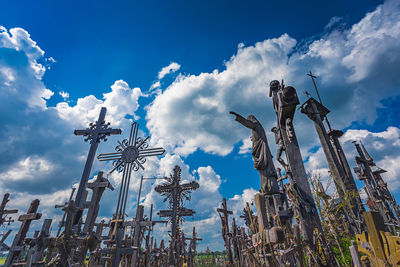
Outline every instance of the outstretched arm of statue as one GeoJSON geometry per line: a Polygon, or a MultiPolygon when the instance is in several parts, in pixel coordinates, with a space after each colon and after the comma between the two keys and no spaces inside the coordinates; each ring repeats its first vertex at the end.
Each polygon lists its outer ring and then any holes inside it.
{"type": "Polygon", "coordinates": [[[253,122],[245,118],[239,114],[233,111],[228,112],[236,116],[235,119],[237,121],[243,125],[248,128],[253,129],[255,126],[253,122]]]}

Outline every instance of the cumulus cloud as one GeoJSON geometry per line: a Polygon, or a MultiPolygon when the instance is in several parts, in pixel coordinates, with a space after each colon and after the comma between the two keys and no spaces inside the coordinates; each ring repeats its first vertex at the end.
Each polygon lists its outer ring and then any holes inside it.
{"type": "MultiPolygon", "coordinates": [[[[285,33],[278,38],[268,39],[247,47],[239,44],[238,51],[225,64],[225,69],[197,75],[180,75],[168,88],[155,98],[148,110],[147,117],[148,121],[147,125],[152,134],[164,145],[183,155],[188,155],[199,149],[212,154],[226,155],[232,151],[234,145],[245,137],[246,130],[237,125],[228,113],[230,109],[246,115],[253,113],[263,124],[268,131],[274,124],[274,114],[268,92],[268,85],[271,80],[285,79],[286,83],[296,87],[299,95],[303,100],[302,91],[311,88],[312,83],[305,74],[311,69],[319,76],[317,80],[325,105],[335,110],[331,115],[336,127],[344,128],[357,119],[372,122],[376,116],[376,110],[381,99],[398,94],[399,83],[397,66],[400,62],[398,51],[400,47],[400,9],[398,1],[387,1],[350,28],[331,29],[328,33],[308,44],[306,48],[299,49],[296,45],[297,41],[285,33]],[[385,85],[379,84],[384,80],[385,85]],[[174,117],[174,121],[167,120],[174,117]]],[[[301,141],[307,144],[313,143],[302,125],[307,120],[304,115],[297,115],[296,121],[301,141]]]]}
{"type": "Polygon", "coordinates": [[[177,63],[176,62],[172,62],[167,66],[162,68],[158,74],[158,79],[160,80],[164,78],[167,75],[171,73],[175,72],[180,69],[181,66],[177,63]]]}
{"type": "MultiPolygon", "coordinates": [[[[367,150],[374,159],[378,167],[380,167],[388,171],[388,172],[382,175],[392,192],[396,192],[400,187],[399,164],[397,163],[400,158],[400,129],[396,127],[388,127],[387,130],[380,132],[373,132],[363,129],[348,129],[340,139],[341,142],[351,168],[355,166],[355,158],[358,154],[352,141],[361,141],[365,146],[367,150]]],[[[309,153],[306,168],[310,171],[318,170],[325,180],[329,175],[325,156],[321,147],[314,153],[309,153]]],[[[357,176],[353,174],[355,179],[357,180],[357,176]]],[[[360,186],[364,186],[363,183],[359,183],[360,186]]]]}
{"type": "MultiPolygon", "coordinates": [[[[135,114],[135,112],[139,107],[138,100],[142,95],[141,89],[137,87],[132,89],[129,87],[128,83],[122,80],[117,80],[111,87],[111,92],[103,94],[103,100],[99,99],[92,95],[86,96],[77,100],[77,104],[73,106],[66,102],[61,102],[56,105],[56,109],[60,117],[65,120],[75,123],[79,123],[81,126],[85,126],[90,122],[95,121],[98,117],[101,107],[106,107],[109,122],[116,126],[120,126],[126,115],[135,114]]],[[[135,119],[139,118],[135,115],[135,119]]]]}

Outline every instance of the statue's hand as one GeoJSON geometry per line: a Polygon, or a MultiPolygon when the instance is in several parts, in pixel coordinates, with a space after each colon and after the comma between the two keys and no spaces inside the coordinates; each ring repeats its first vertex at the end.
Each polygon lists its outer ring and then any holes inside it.
{"type": "Polygon", "coordinates": [[[235,115],[235,116],[239,116],[239,114],[233,111],[231,111],[228,113],[235,115]]]}

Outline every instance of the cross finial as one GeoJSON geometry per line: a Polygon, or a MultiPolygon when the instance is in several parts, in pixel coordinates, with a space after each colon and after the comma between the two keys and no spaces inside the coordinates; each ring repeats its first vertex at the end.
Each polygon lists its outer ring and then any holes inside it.
{"type": "Polygon", "coordinates": [[[313,75],[311,71],[306,75],[310,76],[313,82],[314,87],[315,89],[320,103],[322,104],[322,101],[319,94],[317,86],[315,80],[317,77],[313,75]]]}

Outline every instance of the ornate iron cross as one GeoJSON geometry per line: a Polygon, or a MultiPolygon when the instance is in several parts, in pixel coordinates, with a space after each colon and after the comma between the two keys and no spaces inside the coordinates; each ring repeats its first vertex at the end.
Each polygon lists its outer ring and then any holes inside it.
{"type": "Polygon", "coordinates": [[[99,161],[112,161],[114,168],[109,173],[113,173],[116,169],[119,172],[123,171],[120,191],[118,199],[117,210],[115,216],[115,220],[123,219],[125,215],[126,204],[132,170],[137,171],[141,168],[144,169],[143,165],[146,161],[146,157],[162,155],[165,151],[163,148],[148,148],[148,143],[149,135],[145,138],[138,137],[138,123],[132,123],[129,139],[124,139],[122,142],[118,141],[118,146],[114,149],[118,152],[100,154],[98,157],[99,161]]]}
{"type": "Polygon", "coordinates": [[[179,166],[175,166],[171,177],[167,177],[167,182],[161,185],[158,185],[154,190],[166,198],[164,198],[164,202],[168,200],[170,210],[162,210],[157,213],[161,217],[169,217],[171,224],[172,229],[171,233],[170,260],[170,264],[174,266],[175,264],[175,260],[174,253],[176,244],[178,237],[179,232],[178,230],[180,221],[183,221],[183,216],[191,216],[196,213],[193,210],[182,207],[183,199],[190,200],[190,194],[192,190],[196,190],[199,186],[198,182],[193,181],[189,183],[185,184],[180,184],[181,174],[181,170],[179,166]]]}
{"type": "Polygon", "coordinates": [[[81,208],[86,201],[87,192],[85,192],[86,186],[89,178],[93,163],[97,148],[101,140],[107,141],[107,136],[121,134],[121,129],[115,129],[109,128],[110,123],[105,123],[105,117],[107,109],[104,107],[102,107],[98,120],[94,123],[89,123],[89,128],[82,130],[75,130],[74,133],[76,135],[81,135],[85,137],[85,142],[90,140],[90,144],[91,144],[87,159],[82,176],[80,182],[75,200],[75,204],[81,208]]]}

